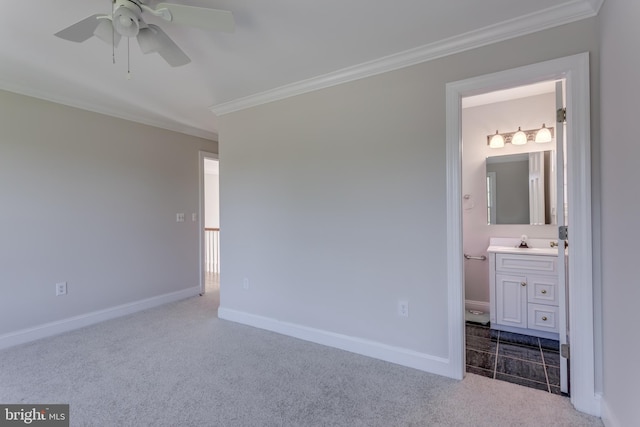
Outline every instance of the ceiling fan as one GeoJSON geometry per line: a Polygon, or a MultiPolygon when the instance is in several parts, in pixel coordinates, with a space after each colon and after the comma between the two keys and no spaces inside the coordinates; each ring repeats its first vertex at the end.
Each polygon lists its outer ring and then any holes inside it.
{"type": "Polygon", "coordinates": [[[177,24],[225,32],[234,32],[235,24],[232,13],[228,11],[199,7],[167,3],[158,3],[155,8],[150,7],[141,0],[112,0],[112,11],[111,15],[97,14],[88,17],[56,33],[55,36],[74,42],[83,42],[94,36],[111,45],[115,48],[123,36],[129,38],[135,37],[143,53],[147,54],[157,52],[172,68],[188,64],[191,60],[158,25],[148,24],[143,20],[142,15],[146,13],[177,24]]]}

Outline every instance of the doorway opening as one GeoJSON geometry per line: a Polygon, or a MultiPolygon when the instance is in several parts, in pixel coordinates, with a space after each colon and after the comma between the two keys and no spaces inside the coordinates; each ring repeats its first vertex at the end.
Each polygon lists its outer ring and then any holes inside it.
{"type": "Polygon", "coordinates": [[[447,124],[447,246],[449,349],[450,376],[462,379],[465,373],[465,308],[463,230],[464,195],[462,189],[462,98],[541,82],[564,80],[566,95],[567,173],[567,200],[571,209],[568,213],[568,222],[571,226],[572,251],[567,273],[571,280],[571,285],[568,290],[568,324],[571,329],[571,402],[580,411],[595,415],[600,415],[600,404],[595,388],[594,313],[592,255],[590,128],[589,66],[588,52],[451,83],[446,86],[447,124]]]}
{"type": "Polygon", "coordinates": [[[565,328],[560,328],[561,318],[566,322],[566,306],[560,306],[559,293],[567,287],[558,280],[557,215],[566,212],[566,202],[557,208],[557,185],[564,186],[563,173],[557,174],[558,150],[564,150],[563,143],[564,124],[556,122],[556,81],[548,81],[462,98],[462,149],[463,235],[465,310],[465,343],[466,371],[494,379],[506,381],[556,394],[569,394],[567,371],[560,356],[560,334],[567,336],[565,328]],[[512,134],[519,129],[527,130],[527,138],[520,144],[513,143],[512,134]],[[542,128],[549,130],[549,138],[536,137],[542,128]],[[516,248],[523,241],[534,250],[516,248]],[[539,263],[550,263],[554,268],[539,268],[539,263]],[[496,238],[514,238],[514,242],[500,242],[496,238]],[[506,244],[505,249],[497,254],[499,243],[506,244]],[[495,138],[496,133],[507,136],[500,139],[495,138]]]}
{"type": "Polygon", "coordinates": [[[219,163],[217,154],[200,152],[200,277],[201,295],[208,293],[219,294],[220,272],[220,242],[219,187],[219,163]]]}

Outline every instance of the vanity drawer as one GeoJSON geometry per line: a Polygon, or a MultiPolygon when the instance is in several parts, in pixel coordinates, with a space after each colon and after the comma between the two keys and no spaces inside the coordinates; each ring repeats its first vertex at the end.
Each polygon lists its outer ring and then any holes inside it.
{"type": "Polygon", "coordinates": [[[529,275],[527,278],[527,284],[528,302],[530,303],[559,306],[558,284],[556,276],[537,276],[529,275]]]}
{"type": "Polygon", "coordinates": [[[499,253],[495,255],[495,265],[496,271],[525,273],[530,272],[537,274],[546,274],[553,275],[557,274],[557,257],[552,256],[532,255],[502,254],[499,253]]]}
{"type": "Polygon", "coordinates": [[[553,306],[536,304],[528,304],[528,328],[533,329],[557,333],[559,332],[559,309],[557,306],[553,306]]]}

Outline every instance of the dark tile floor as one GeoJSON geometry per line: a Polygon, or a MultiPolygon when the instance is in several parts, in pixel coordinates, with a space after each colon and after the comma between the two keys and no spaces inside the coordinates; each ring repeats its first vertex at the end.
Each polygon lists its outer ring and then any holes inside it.
{"type": "Polygon", "coordinates": [[[559,342],[552,340],[490,329],[489,327],[470,323],[466,323],[466,371],[476,374],[550,392],[556,394],[560,394],[559,342]]]}

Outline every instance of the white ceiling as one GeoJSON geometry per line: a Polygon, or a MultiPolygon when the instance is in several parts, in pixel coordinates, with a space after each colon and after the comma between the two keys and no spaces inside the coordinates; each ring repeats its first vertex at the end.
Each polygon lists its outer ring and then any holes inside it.
{"type": "MultiPolygon", "coordinates": [[[[134,39],[130,45],[131,80],[127,79],[127,44],[125,39],[116,50],[116,65],[112,64],[111,48],[94,37],[80,44],[53,37],[54,33],[93,14],[111,12],[111,0],[2,1],[3,6],[0,18],[0,88],[81,108],[206,138],[217,139],[216,113],[222,113],[404,66],[595,15],[603,0],[377,0],[322,0],[175,0],[175,3],[229,10],[235,17],[236,31],[232,34],[182,27],[145,15],[146,22],[160,25],[193,61],[184,67],[171,68],[157,54],[143,55],[134,39]]],[[[157,0],[146,0],[152,7],[157,0]]]]}
{"type": "Polygon", "coordinates": [[[523,98],[549,93],[555,93],[555,81],[546,81],[543,82],[502,90],[466,97],[462,99],[462,108],[467,108],[489,104],[523,98]]]}

